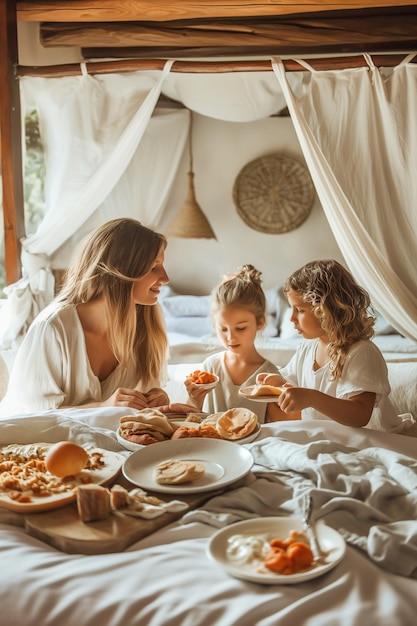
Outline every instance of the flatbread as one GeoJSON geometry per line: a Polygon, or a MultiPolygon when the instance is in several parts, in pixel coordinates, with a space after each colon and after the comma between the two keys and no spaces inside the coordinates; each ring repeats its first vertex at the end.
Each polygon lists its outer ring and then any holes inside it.
{"type": "Polygon", "coordinates": [[[255,386],[250,394],[251,397],[268,396],[278,396],[282,394],[282,388],[271,385],[265,384],[260,384],[255,386]]]}
{"type": "Polygon", "coordinates": [[[242,407],[236,407],[228,410],[218,417],[216,424],[216,429],[223,438],[229,440],[238,440],[248,436],[254,431],[258,423],[258,419],[256,414],[250,410],[242,407]]]}
{"type": "Polygon", "coordinates": [[[156,409],[151,409],[147,408],[137,412],[136,414],[121,417],[119,421],[120,431],[123,437],[128,438],[129,435],[137,435],[148,434],[160,441],[162,441],[170,438],[176,428],[173,425],[163,413],[156,409]]]}
{"type": "Polygon", "coordinates": [[[205,472],[205,468],[203,464],[198,462],[182,460],[174,460],[168,459],[158,464],[155,470],[155,480],[160,484],[175,484],[188,483],[196,480],[203,476],[205,472]]]}

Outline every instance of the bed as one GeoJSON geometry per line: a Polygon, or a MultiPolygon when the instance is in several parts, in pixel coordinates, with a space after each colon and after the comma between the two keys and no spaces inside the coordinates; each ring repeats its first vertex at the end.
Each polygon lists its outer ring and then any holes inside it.
{"type": "MultiPolygon", "coordinates": [[[[340,426],[331,422],[282,422],[262,426],[258,438],[245,446],[254,456],[254,465],[247,475],[221,493],[210,496],[197,508],[187,510],[180,518],[119,552],[90,555],[65,553],[30,535],[22,528],[7,522],[5,511],[0,508],[0,622],[4,624],[73,626],[78,623],[93,626],[129,624],[209,626],[259,625],[350,626],[354,624],[388,624],[392,626],[414,626],[417,586],[417,453],[413,437],[340,426]],[[243,520],[271,516],[285,517],[296,514],[296,495],[302,491],[310,493],[314,501],[313,519],[337,530],[346,541],[346,555],[332,570],[313,580],[291,585],[259,584],[231,576],[206,554],[211,537],[220,530],[243,520]]],[[[17,417],[0,424],[1,443],[59,440],[67,436],[82,443],[90,442],[126,456],[131,454],[118,444],[115,433],[122,409],[69,410],[17,417]]]]}

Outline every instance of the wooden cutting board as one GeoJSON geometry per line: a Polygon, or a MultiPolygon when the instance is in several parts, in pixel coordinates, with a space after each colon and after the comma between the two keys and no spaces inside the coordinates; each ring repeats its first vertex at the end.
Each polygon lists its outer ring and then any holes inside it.
{"type": "MultiPolygon", "coordinates": [[[[164,512],[161,516],[149,520],[128,516],[120,512],[112,513],[106,520],[84,523],[79,519],[76,502],[59,508],[43,512],[33,513],[19,513],[5,509],[0,509],[0,522],[11,524],[24,528],[28,534],[41,540],[61,551],[66,553],[91,555],[118,552],[122,551],[132,544],[181,517],[187,510],[175,513],[164,512]]],[[[199,506],[222,490],[181,496],[181,500],[187,503],[190,510],[199,506]]],[[[131,490],[134,486],[120,475],[116,482],[131,490]]],[[[165,498],[160,494],[149,494],[155,495],[164,500],[168,501],[173,498],[165,498]]]]}

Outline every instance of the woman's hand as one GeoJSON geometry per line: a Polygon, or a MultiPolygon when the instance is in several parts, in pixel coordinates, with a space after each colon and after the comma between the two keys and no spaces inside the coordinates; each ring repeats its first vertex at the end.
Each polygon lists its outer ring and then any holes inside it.
{"type": "Polygon", "coordinates": [[[135,389],[123,388],[118,388],[108,399],[100,404],[100,406],[116,406],[133,408],[139,410],[141,410],[148,407],[148,400],[145,394],[135,389]]]}
{"type": "Polygon", "coordinates": [[[148,402],[147,406],[155,408],[163,405],[169,404],[169,398],[167,394],[163,389],[159,388],[153,388],[145,394],[144,394],[148,402]]]}

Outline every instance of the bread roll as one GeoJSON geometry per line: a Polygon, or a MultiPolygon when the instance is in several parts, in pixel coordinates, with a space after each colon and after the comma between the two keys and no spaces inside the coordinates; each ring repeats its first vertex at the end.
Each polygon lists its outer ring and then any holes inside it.
{"type": "Polygon", "coordinates": [[[216,428],[222,438],[230,440],[239,440],[251,434],[255,429],[258,423],[258,419],[256,414],[248,409],[239,407],[237,408],[230,409],[218,417],[216,425],[216,428]]]}
{"type": "Polygon", "coordinates": [[[55,476],[62,478],[79,474],[87,465],[89,458],[88,454],[85,449],[71,441],[62,441],[53,445],[46,454],[45,459],[45,469],[55,476]]]}

